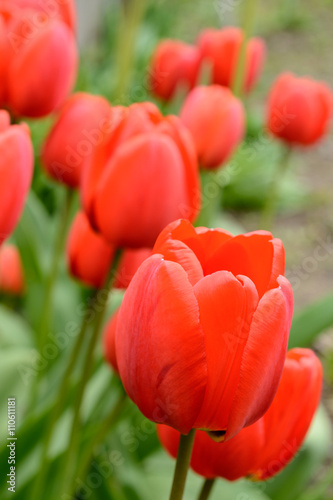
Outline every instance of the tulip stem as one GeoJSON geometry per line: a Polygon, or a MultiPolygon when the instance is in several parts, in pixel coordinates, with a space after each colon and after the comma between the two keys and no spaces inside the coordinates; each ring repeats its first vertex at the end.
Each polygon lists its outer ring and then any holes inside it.
{"type": "Polygon", "coordinates": [[[198,500],[207,500],[209,497],[213,487],[215,483],[215,479],[206,479],[201,490],[198,500]]]}
{"type": "Polygon", "coordinates": [[[217,181],[217,174],[215,171],[211,171],[201,170],[201,175],[200,173],[202,188],[202,208],[198,218],[195,223],[196,226],[214,227],[214,219],[216,214],[219,210],[220,206],[222,190],[220,186],[217,181]]]}
{"type": "Polygon", "coordinates": [[[123,0],[123,11],[118,33],[116,71],[118,77],[116,86],[113,97],[113,101],[117,104],[128,104],[130,100],[128,97],[128,88],[131,72],[134,48],[137,31],[145,11],[146,0],[123,0]]]}
{"type": "MultiPolygon", "coordinates": [[[[89,442],[85,445],[82,456],[78,467],[77,474],[74,476],[83,480],[86,474],[90,464],[93,455],[94,449],[97,446],[103,441],[113,427],[116,422],[118,417],[121,413],[125,406],[127,401],[127,395],[123,389],[121,389],[121,393],[116,404],[112,409],[105,419],[105,420],[100,423],[97,428],[97,432],[93,435],[89,442]]],[[[74,482],[73,480],[71,488],[74,489],[74,482]]]]}
{"type": "Polygon", "coordinates": [[[170,496],[170,500],[182,500],[189,466],[194,442],[195,433],[195,429],[192,429],[188,435],[181,435],[179,445],[176,464],[173,481],[172,488],[170,496]]]}
{"type": "Polygon", "coordinates": [[[40,348],[44,347],[45,337],[46,337],[49,324],[51,309],[53,288],[57,277],[60,260],[66,236],[67,227],[69,219],[72,202],[74,198],[74,190],[66,189],[66,193],[62,213],[60,218],[59,225],[54,248],[50,270],[46,280],[43,305],[41,309],[41,317],[39,335],[40,348]]]}
{"type": "Polygon", "coordinates": [[[281,182],[290,164],[290,159],[292,148],[286,147],[283,152],[281,160],[279,161],[276,169],[275,170],[267,196],[266,201],[262,213],[260,228],[265,230],[272,231],[274,223],[276,213],[276,209],[279,193],[281,182]]]}
{"type": "MultiPolygon", "coordinates": [[[[76,363],[85,338],[88,325],[88,319],[91,313],[91,309],[87,305],[81,327],[78,335],[68,364],[63,376],[56,401],[51,411],[51,413],[42,441],[42,454],[40,463],[42,467],[36,478],[33,491],[32,498],[42,498],[44,491],[45,482],[48,470],[47,454],[49,446],[57,419],[61,412],[65,401],[68,396],[68,391],[70,383],[70,378],[76,363]]],[[[95,291],[89,303],[93,303],[96,299],[97,290],[95,291]]]]}
{"type": "Polygon", "coordinates": [[[58,481],[64,492],[67,492],[71,486],[76,465],[76,456],[81,430],[81,408],[85,390],[87,384],[92,370],[95,350],[103,322],[109,295],[116,277],[116,271],[122,254],[121,250],[117,250],[114,259],[105,287],[104,294],[98,293],[96,303],[96,316],[94,325],[84,360],[83,364],[82,375],[79,384],[76,397],[74,400],[74,413],[72,423],[69,443],[62,470],[65,475],[64,481],[58,481]]]}
{"type": "Polygon", "coordinates": [[[251,36],[254,23],[257,5],[257,0],[245,0],[244,9],[242,13],[242,18],[243,38],[236,67],[232,88],[234,95],[241,98],[243,93],[244,87],[244,80],[246,68],[246,54],[247,44],[250,37],[251,36]]]}

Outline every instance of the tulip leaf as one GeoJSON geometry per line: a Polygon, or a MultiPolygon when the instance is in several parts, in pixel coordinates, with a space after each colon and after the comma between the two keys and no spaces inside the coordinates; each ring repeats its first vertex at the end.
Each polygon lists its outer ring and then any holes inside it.
{"type": "Polygon", "coordinates": [[[295,314],[292,324],[289,342],[289,348],[298,347],[309,347],[318,335],[333,325],[333,294],[331,293],[318,301],[306,307],[301,311],[295,314]]]}

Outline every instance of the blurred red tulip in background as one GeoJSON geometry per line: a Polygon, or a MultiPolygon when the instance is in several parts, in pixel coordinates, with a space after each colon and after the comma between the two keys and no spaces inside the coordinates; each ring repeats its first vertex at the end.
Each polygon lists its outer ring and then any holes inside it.
{"type": "Polygon", "coordinates": [[[277,79],[272,86],[268,101],[267,114],[267,126],[269,131],[277,137],[290,144],[311,145],[315,143],[323,137],[327,131],[332,114],[333,108],[333,93],[327,84],[316,81],[310,78],[297,78],[291,73],[283,73],[277,79]]]}
{"type": "MultiPolygon", "coordinates": [[[[288,352],[280,384],[272,404],[264,415],[252,425],[243,429],[232,439],[224,443],[216,443],[203,431],[196,432],[191,462],[191,466],[195,472],[209,479],[221,477],[231,481],[244,477],[248,477],[257,480],[264,480],[273,476],[286,466],[295,455],[302,444],[319,403],[322,385],[322,367],[320,361],[310,349],[293,349],[288,352]]],[[[177,431],[168,426],[158,425],[158,435],[162,444],[172,456],[176,459],[180,435],[177,431]]]]}
{"type": "MultiPolygon", "coordinates": [[[[232,88],[235,76],[243,38],[243,33],[241,29],[234,27],[226,27],[220,30],[212,29],[205,29],[200,35],[197,44],[200,50],[201,60],[212,66],[211,75],[211,83],[220,85],[232,88]]],[[[255,36],[247,42],[246,53],[245,73],[244,77],[243,90],[249,92],[257,82],[262,71],[266,54],[266,49],[264,40],[255,36]]]]}
{"type": "Polygon", "coordinates": [[[14,295],[22,295],[25,290],[25,282],[21,258],[18,250],[16,246],[9,244],[5,244],[0,247],[0,292],[2,292],[14,295]]]}
{"type": "Polygon", "coordinates": [[[167,101],[174,97],[178,90],[183,89],[187,91],[193,88],[197,82],[200,66],[200,54],[197,47],[177,40],[164,40],[157,45],[153,56],[149,75],[151,91],[157,96],[167,101]]]}
{"type": "Polygon", "coordinates": [[[47,115],[58,108],[63,102],[74,85],[77,71],[78,56],[74,32],[75,14],[74,2],[66,2],[67,5],[57,5],[49,11],[46,4],[31,0],[3,0],[0,4],[0,74],[1,78],[0,91],[0,106],[9,108],[13,115],[37,118],[47,115]]]}
{"type": "Polygon", "coordinates": [[[34,162],[33,149],[28,128],[25,124],[17,125],[10,125],[10,117],[8,113],[0,110],[0,244],[9,236],[14,229],[22,212],[32,179],[34,162]]]}
{"type": "Polygon", "coordinates": [[[105,98],[85,93],[77,93],[69,98],[61,110],[56,122],[46,140],[41,155],[43,165],[50,176],[57,180],[66,184],[72,188],[78,187],[80,183],[82,171],[97,146],[102,143],[105,136],[109,131],[110,123],[111,108],[108,102],[105,98]]]}
{"type": "Polygon", "coordinates": [[[214,169],[226,163],[232,154],[243,139],[245,131],[245,112],[242,104],[240,100],[233,96],[230,90],[216,85],[210,86],[199,86],[192,90],[185,100],[180,113],[181,120],[186,126],[192,135],[199,159],[200,166],[205,169],[214,169]]]}
{"type": "Polygon", "coordinates": [[[284,276],[284,251],[282,243],[267,232],[260,231],[234,237],[226,231],[195,228],[187,221],[181,220],[168,225],[157,239],[152,255],[142,264],[129,285],[119,312],[116,336],[116,356],[120,374],[125,390],[146,417],[158,423],[165,423],[186,434],[193,428],[214,431],[216,436],[230,439],[245,426],[255,422],[266,412],[272,401],[278,386],[284,364],[293,308],[293,297],[290,284],[284,276]]]}

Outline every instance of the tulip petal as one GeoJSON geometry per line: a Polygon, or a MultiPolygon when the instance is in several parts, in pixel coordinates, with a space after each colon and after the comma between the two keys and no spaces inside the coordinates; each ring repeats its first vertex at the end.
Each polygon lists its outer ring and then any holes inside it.
{"type": "Polygon", "coordinates": [[[239,274],[248,276],[255,283],[260,299],[267,290],[277,286],[277,281],[278,276],[284,274],[285,258],[283,245],[281,241],[272,237],[271,233],[264,231],[257,231],[255,232],[237,236],[231,239],[218,249],[212,257],[208,261],[204,270],[205,274],[209,274],[222,269],[232,272],[235,276],[239,274]],[[257,258],[260,254],[260,259],[257,258]]]}
{"type": "Polygon", "coordinates": [[[290,329],[291,311],[293,307],[293,296],[291,286],[284,277],[282,285],[278,288],[270,290],[264,294],[253,317],[248,338],[247,344],[244,350],[240,371],[238,386],[230,412],[226,439],[231,438],[245,426],[253,423],[257,420],[266,412],[273,400],[279,384],[285,360],[290,329]]]}
{"type": "Polygon", "coordinates": [[[219,271],[204,278],[195,285],[194,291],[198,301],[200,313],[200,320],[205,336],[206,355],[207,359],[208,375],[205,397],[200,413],[195,423],[195,428],[202,428],[217,431],[225,430],[227,426],[229,413],[239,379],[239,375],[244,349],[247,343],[250,325],[258,303],[258,296],[254,285],[247,277],[241,277],[242,281],[235,278],[229,271],[219,271]]]}
{"type": "Polygon", "coordinates": [[[120,375],[126,391],[131,399],[137,404],[142,413],[153,421],[170,425],[185,434],[190,431],[201,407],[207,380],[207,365],[205,355],[204,337],[199,320],[199,307],[186,273],[178,263],[164,261],[160,255],[154,255],[145,261],[138,270],[125,294],[119,315],[116,336],[116,354],[120,375]]]}

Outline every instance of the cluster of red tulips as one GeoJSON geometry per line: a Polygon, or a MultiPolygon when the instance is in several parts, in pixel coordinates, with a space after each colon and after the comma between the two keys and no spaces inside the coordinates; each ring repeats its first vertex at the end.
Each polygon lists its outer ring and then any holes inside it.
{"type": "MultiPolygon", "coordinates": [[[[310,349],[287,349],[293,313],[293,291],[285,275],[285,259],[283,243],[264,230],[234,236],[225,230],[194,226],[201,209],[200,169],[214,170],[225,166],[246,135],[246,113],[240,95],[235,95],[235,81],[240,77],[240,94],[250,92],[261,75],[267,49],[261,38],[247,38],[240,28],[204,29],[194,46],[173,39],[160,42],[151,61],[150,84],[153,94],[168,103],[182,94],[184,99],[178,116],[164,116],[153,102],[134,103],[127,107],[111,104],[103,97],[80,92],[69,95],[77,73],[77,51],[75,37],[75,6],[74,1],[0,0],[0,126],[0,288],[3,293],[29,294],[17,247],[5,242],[14,231],[24,207],[33,177],[34,154],[28,126],[18,121],[25,117],[39,118],[54,113],[55,121],[39,153],[45,173],[72,193],[79,192],[80,206],[69,231],[66,252],[69,273],[84,285],[95,289],[126,288],[121,306],[106,325],[103,340],[105,357],[119,376],[127,394],[145,416],[157,424],[158,438],[169,453],[209,480],[222,476],[231,481],[244,476],[263,481],[282,470],[300,449],[319,403],[322,385],[322,364],[310,349]],[[210,83],[202,86],[200,80],[203,70],[208,71],[210,83]],[[246,56],[240,69],[242,49],[246,56]]],[[[312,145],[326,134],[333,107],[332,91],[323,83],[286,72],[275,80],[267,101],[266,130],[289,146],[312,145]]],[[[180,465],[176,470],[171,499],[181,499],[186,475],[180,465]]]]}

